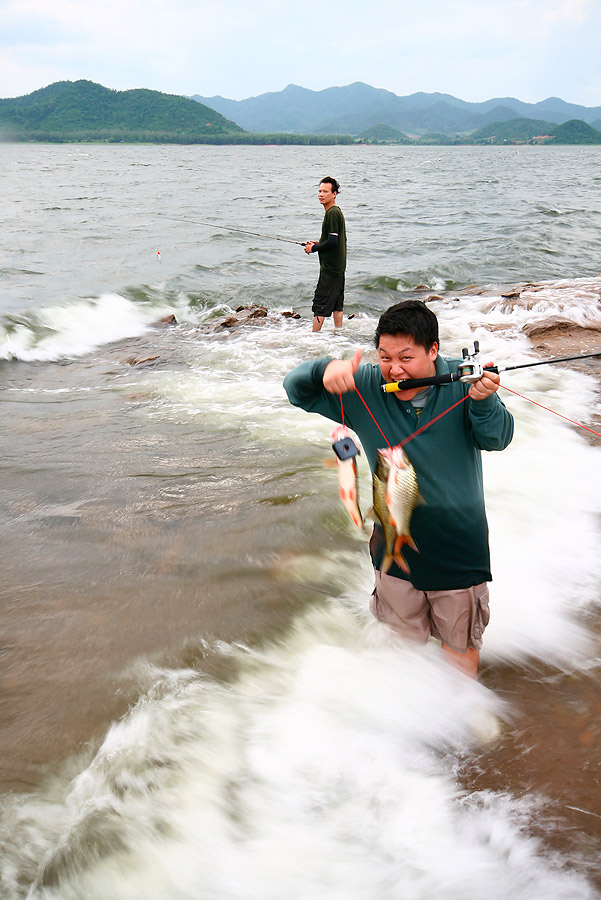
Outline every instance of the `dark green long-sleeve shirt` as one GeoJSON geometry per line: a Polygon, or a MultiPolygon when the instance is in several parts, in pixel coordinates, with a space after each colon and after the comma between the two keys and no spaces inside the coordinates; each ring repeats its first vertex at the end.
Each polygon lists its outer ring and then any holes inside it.
{"type": "MultiPolygon", "coordinates": [[[[410,568],[409,576],[393,564],[388,574],[409,580],[419,590],[460,589],[491,580],[488,532],[483,493],[481,450],[503,450],[513,437],[513,419],[496,393],[480,401],[469,398],[410,441],[404,448],[416,471],[420,493],[424,501],[416,507],[411,520],[411,533],[419,552],[403,547],[403,553],[410,568]]],[[[402,401],[393,393],[384,393],[380,387],[384,382],[379,365],[363,365],[355,375],[355,383],[390,444],[394,446],[466,396],[469,385],[461,383],[432,387],[419,419],[410,401],[402,401]]],[[[322,378],[330,357],[302,363],[286,376],[284,386],[291,403],[308,411],[318,413],[336,422],[342,422],[340,396],[324,391],[322,378]]],[[[357,393],[351,392],[342,395],[345,423],[358,435],[373,473],[377,460],[377,450],[386,443],[357,393]]],[[[384,551],[382,531],[376,526],[370,545],[374,565],[379,569],[384,551]]],[[[436,374],[456,371],[460,361],[437,356],[436,374]]]]}

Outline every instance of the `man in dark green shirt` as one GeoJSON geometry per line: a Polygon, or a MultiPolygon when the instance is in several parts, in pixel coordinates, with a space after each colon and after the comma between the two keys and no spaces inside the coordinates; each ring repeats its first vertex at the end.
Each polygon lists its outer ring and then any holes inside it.
{"type": "Polygon", "coordinates": [[[333,315],[335,328],[342,326],[346,261],[346,232],[344,215],[336,205],[336,198],[339,191],[339,183],[328,175],[320,183],[318,193],[319,202],[323,205],[325,213],[319,242],[308,241],[304,248],[307,254],[318,252],[320,264],[320,274],[313,301],[313,332],[320,331],[325,318],[333,315]]]}
{"type": "Polygon", "coordinates": [[[360,349],[352,360],[320,359],[303,362],[287,375],[284,384],[291,404],[339,422],[343,421],[358,434],[373,472],[376,466],[379,450],[387,439],[392,446],[408,439],[405,450],[415,470],[423,503],[416,506],[411,519],[411,534],[418,549],[402,548],[410,573],[393,564],[386,573],[380,571],[385,550],[382,529],[376,524],[370,545],[376,580],[371,609],[377,618],[399,633],[425,642],[431,635],[438,639],[453,663],[474,678],[477,674],[482,635],[489,618],[487,582],[491,580],[488,531],[483,492],[481,452],[503,450],[513,437],[513,418],[498,397],[499,374],[487,371],[473,384],[458,383],[430,386],[426,398],[420,389],[383,393],[382,384],[455,372],[461,360],[440,357],[437,318],[421,301],[404,301],[388,309],[381,317],[375,334],[379,365],[360,365],[360,349]],[[367,413],[363,398],[375,420],[367,413]]]}

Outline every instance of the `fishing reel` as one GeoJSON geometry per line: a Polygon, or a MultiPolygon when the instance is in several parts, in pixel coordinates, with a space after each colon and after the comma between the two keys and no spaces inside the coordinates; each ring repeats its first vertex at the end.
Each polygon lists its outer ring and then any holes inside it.
{"type": "Polygon", "coordinates": [[[474,351],[471,356],[467,348],[462,349],[463,360],[458,367],[458,381],[465,383],[473,383],[479,380],[484,375],[484,369],[480,362],[475,357],[479,352],[479,342],[474,340],[474,351]]]}
{"type": "Polygon", "coordinates": [[[441,385],[459,382],[471,384],[480,380],[486,372],[500,372],[496,366],[484,366],[475,358],[479,350],[479,342],[474,341],[474,353],[470,355],[467,348],[462,349],[463,359],[459,364],[456,372],[448,372],[428,377],[403,380],[399,382],[392,382],[381,385],[382,390],[386,393],[419,389],[434,385],[441,385]]]}

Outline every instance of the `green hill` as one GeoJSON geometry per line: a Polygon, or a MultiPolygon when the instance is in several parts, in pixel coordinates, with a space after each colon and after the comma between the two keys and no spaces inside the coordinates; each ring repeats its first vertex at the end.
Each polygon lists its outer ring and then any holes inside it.
{"type": "Polygon", "coordinates": [[[362,132],[359,136],[361,140],[370,143],[402,143],[406,144],[411,143],[410,139],[403,133],[397,129],[391,126],[383,124],[376,124],[362,132]]]}
{"type": "Polygon", "coordinates": [[[470,134],[467,139],[471,143],[476,142],[499,143],[512,143],[518,141],[528,141],[536,137],[553,135],[557,128],[556,124],[542,120],[522,118],[518,118],[507,121],[492,123],[470,134]]]}
{"type": "Polygon", "coordinates": [[[520,143],[570,144],[596,144],[601,143],[601,132],[597,131],[582,120],[572,120],[559,125],[547,121],[519,118],[508,121],[493,123],[478,130],[465,137],[463,141],[469,143],[488,143],[497,144],[520,143]]]}
{"type": "Polygon", "coordinates": [[[554,131],[554,135],[552,139],[549,143],[558,144],[601,144],[601,132],[595,129],[586,123],[580,120],[571,120],[556,127],[554,131]]]}
{"type": "Polygon", "coordinates": [[[189,98],[144,89],[114,91],[87,80],[58,82],[23,97],[0,100],[0,140],[38,140],[61,141],[93,140],[128,141],[202,142],[232,134],[243,134],[244,130],[215,111],[189,98]]]}

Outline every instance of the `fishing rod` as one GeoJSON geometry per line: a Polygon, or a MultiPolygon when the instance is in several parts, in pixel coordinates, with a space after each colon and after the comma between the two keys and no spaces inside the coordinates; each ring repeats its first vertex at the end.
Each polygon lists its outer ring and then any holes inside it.
{"type": "Polygon", "coordinates": [[[184,222],[188,224],[209,227],[213,228],[217,230],[222,230],[265,238],[278,241],[286,242],[305,247],[306,242],[300,242],[290,239],[267,234],[254,232],[212,223],[205,222],[178,217],[169,216],[158,213],[159,217],[174,221],[184,222]]]}
{"type": "Polygon", "coordinates": [[[411,390],[434,385],[442,385],[456,382],[473,383],[477,381],[487,372],[499,373],[509,371],[543,365],[601,357],[601,351],[586,354],[543,360],[500,368],[496,366],[483,366],[475,357],[479,350],[479,341],[474,341],[474,353],[470,355],[467,348],[462,349],[463,361],[458,365],[457,371],[429,377],[403,380],[399,382],[388,383],[381,386],[385,393],[411,390]]]}

